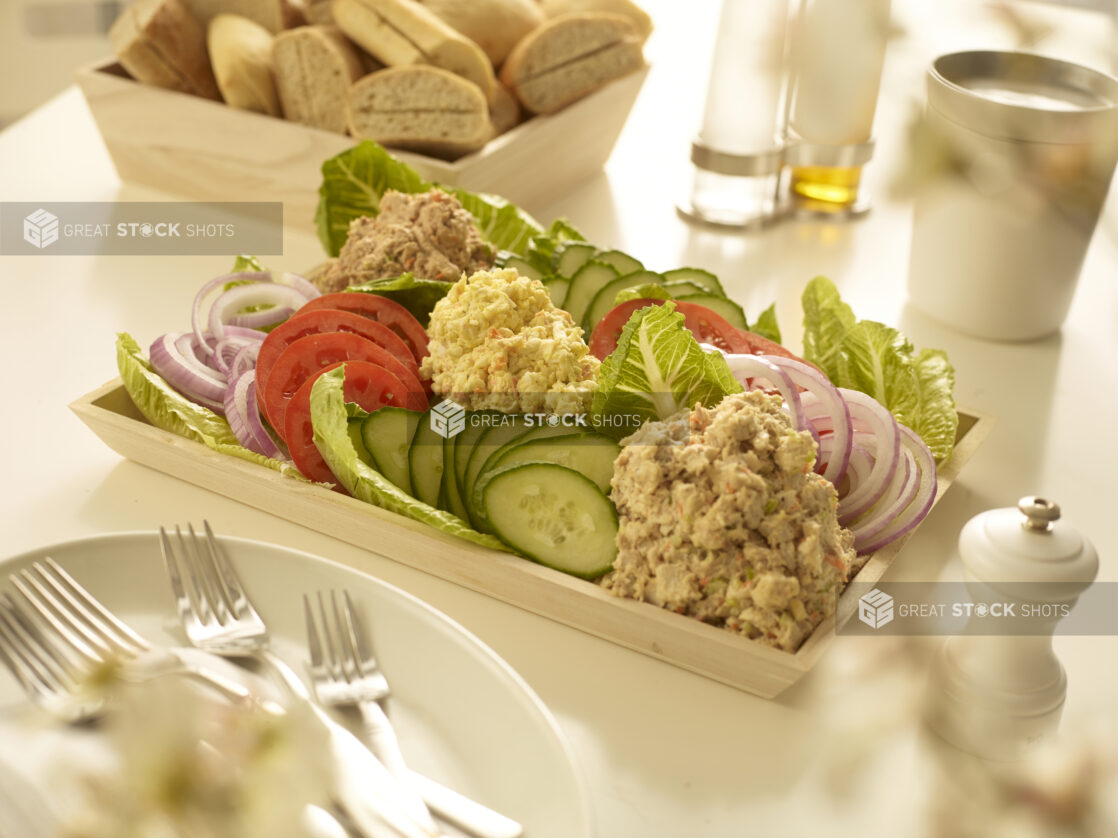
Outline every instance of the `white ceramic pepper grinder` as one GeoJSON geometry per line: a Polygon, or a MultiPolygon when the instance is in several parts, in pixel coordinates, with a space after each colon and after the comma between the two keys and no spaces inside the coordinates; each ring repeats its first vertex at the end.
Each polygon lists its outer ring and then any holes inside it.
{"type": "Polygon", "coordinates": [[[1058,505],[1041,497],[1024,497],[1015,508],[992,509],[971,519],[960,533],[959,548],[974,609],[964,632],[947,640],[933,664],[929,694],[929,725],[952,745],[974,755],[996,759],[1012,759],[1026,746],[1055,732],[1065,698],[1067,682],[1065,671],[1052,650],[1052,634],[1058,622],[1070,613],[1080,594],[1090,586],[1098,571],[1098,555],[1089,541],[1061,519],[1058,505]]]}

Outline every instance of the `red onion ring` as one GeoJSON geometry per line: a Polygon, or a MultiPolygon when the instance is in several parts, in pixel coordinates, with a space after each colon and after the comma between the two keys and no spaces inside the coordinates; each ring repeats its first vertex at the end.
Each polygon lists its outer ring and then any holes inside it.
{"type": "Polygon", "coordinates": [[[927,446],[917,434],[906,426],[900,425],[902,443],[907,452],[911,454],[919,473],[917,490],[913,499],[892,521],[873,536],[865,538],[862,544],[857,546],[858,553],[870,553],[909,533],[926,517],[936,497],[938,485],[935,460],[927,446]]]}
{"type": "Polygon", "coordinates": [[[222,275],[206,282],[195,296],[192,308],[191,323],[193,332],[199,343],[205,347],[204,353],[207,358],[212,354],[212,348],[206,344],[202,316],[203,304],[205,300],[214,289],[221,288],[232,282],[248,283],[256,283],[270,281],[270,274],[266,272],[240,272],[222,275]]]}
{"type": "Polygon", "coordinates": [[[155,340],[149,350],[150,361],[154,370],[176,390],[194,401],[220,413],[224,411],[223,403],[226,383],[221,376],[198,359],[191,348],[192,335],[188,333],[168,333],[155,340]]]}
{"type": "Polygon", "coordinates": [[[818,435],[806,420],[799,392],[788,374],[774,364],[766,357],[747,354],[730,354],[725,357],[731,372],[740,383],[747,388],[755,388],[757,380],[766,381],[781,394],[788,409],[793,427],[799,430],[810,430],[818,448],[818,435]]]}
{"type": "Polygon", "coordinates": [[[265,428],[260,418],[255,389],[255,369],[250,369],[233,380],[229,385],[224,396],[224,410],[231,429],[238,440],[244,447],[268,457],[275,457],[281,452],[265,428]]]}
{"type": "Polygon", "coordinates": [[[851,486],[848,494],[839,501],[838,508],[839,522],[845,525],[857,519],[878,501],[887,488],[899,461],[901,432],[897,423],[891,412],[870,396],[858,391],[840,388],[839,392],[848,404],[852,423],[857,430],[869,432],[873,439],[874,463],[873,469],[863,482],[856,486],[851,486]]]}
{"type": "Polygon", "coordinates": [[[286,319],[290,312],[301,307],[307,300],[299,291],[291,287],[272,283],[256,283],[248,285],[238,285],[226,290],[211,306],[208,317],[209,332],[220,341],[225,335],[225,325],[234,315],[246,308],[264,305],[270,308],[256,314],[269,315],[264,326],[286,319]]]}
{"type": "MultiPolygon", "coordinates": [[[[792,381],[808,393],[802,397],[807,417],[819,414],[810,407],[816,403],[825,411],[830,420],[829,428],[836,437],[830,455],[825,464],[821,457],[817,463],[817,470],[833,484],[838,485],[844,476],[849,459],[852,434],[850,411],[842,393],[816,368],[802,361],[781,356],[763,356],[788,374],[792,381]]],[[[823,432],[819,425],[813,420],[811,424],[819,438],[823,432]]]]}

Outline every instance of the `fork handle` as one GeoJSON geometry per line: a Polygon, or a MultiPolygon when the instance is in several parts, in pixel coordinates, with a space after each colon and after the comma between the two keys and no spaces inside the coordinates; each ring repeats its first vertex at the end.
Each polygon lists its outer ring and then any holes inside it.
{"type": "Polygon", "coordinates": [[[379,703],[375,701],[357,701],[357,706],[362,717],[366,743],[394,777],[406,783],[410,783],[410,773],[405,763],[393,726],[379,703]]]}

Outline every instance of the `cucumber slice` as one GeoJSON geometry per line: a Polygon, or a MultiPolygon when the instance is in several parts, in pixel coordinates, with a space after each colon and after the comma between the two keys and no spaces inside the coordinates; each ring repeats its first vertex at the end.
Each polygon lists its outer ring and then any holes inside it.
{"type": "Polygon", "coordinates": [[[673,297],[678,297],[690,294],[705,294],[709,293],[706,289],[694,282],[689,280],[664,281],[663,286],[673,297]]]}
{"type": "Polygon", "coordinates": [[[558,274],[569,279],[598,251],[594,246],[583,242],[569,242],[557,253],[555,268],[558,274]]]}
{"type": "Polygon", "coordinates": [[[601,288],[619,276],[620,272],[614,267],[594,259],[583,265],[572,278],[569,289],[562,308],[569,312],[576,324],[580,324],[594,297],[601,288]]]}
{"type": "Polygon", "coordinates": [[[523,442],[519,440],[513,442],[495,457],[491,468],[498,469],[525,462],[549,462],[570,468],[587,477],[606,494],[610,493],[613,473],[613,464],[621,451],[620,445],[610,437],[592,432],[577,432],[549,438],[540,438],[523,442]]]}
{"type": "Polygon", "coordinates": [[[364,442],[362,429],[364,420],[360,418],[350,418],[347,423],[347,431],[359,459],[372,467],[376,468],[374,459],[370,451],[364,442]]]}
{"type": "Polygon", "coordinates": [[[370,463],[387,479],[406,493],[412,494],[409,464],[409,453],[414,435],[423,414],[400,407],[383,407],[371,413],[361,422],[361,434],[363,445],[371,455],[370,463]]]}
{"type": "Polygon", "coordinates": [[[520,276],[524,276],[533,279],[543,279],[544,275],[541,271],[526,260],[516,254],[506,251],[500,251],[493,260],[496,267],[516,269],[520,276]]]}
{"type": "Polygon", "coordinates": [[[629,288],[634,288],[641,285],[663,285],[664,280],[660,274],[642,269],[637,271],[620,276],[604,285],[595,295],[589,306],[581,324],[586,333],[590,334],[595,326],[615,305],[614,301],[618,293],[629,288]]]}
{"type": "Polygon", "coordinates": [[[409,468],[409,476],[413,496],[432,507],[445,508],[439,504],[440,487],[442,483],[443,465],[442,439],[431,427],[431,411],[427,410],[420,418],[408,452],[409,468]]]}
{"type": "Polygon", "coordinates": [[[465,429],[457,435],[454,456],[455,479],[460,491],[465,484],[467,466],[472,453],[478,442],[488,429],[498,423],[507,415],[494,411],[467,412],[465,429]]]}
{"type": "Polygon", "coordinates": [[[441,490],[445,495],[444,501],[446,504],[445,509],[464,521],[469,521],[469,515],[458,486],[455,466],[456,458],[456,452],[463,434],[443,440],[443,485],[441,490]]]}
{"type": "Polygon", "coordinates": [[[517,432],[504,434],[504,443],[492,447],[501,439],[501,435],[486,436],[476,452],[475,457],[480,453],[485,455],[484,461],[478,467],[465,499],[470,510],[470,520],[480,532],[490,532],[485,516],[483,503],[478,490],[481,481],[491,470],[497,458],[502,455],[513,446],[520,443],[547,439],[572,433],[571,428],[560,425],[553,426],[536,424],[530,427],[526,427],[524,418],[517,432]]]}
{"type": "Polygon", "coordinates": [[[728,299],[708,294],[693,294],[677,297],[679,301],[694,303],[702,305],[714,311],[725,319],[732,325],[738,328],[747,330],[748,326],[746,318],[742,309],[738,304],[728,299]]]}
{"type": "Polygon", "coordinates": [[[516,414],[507,416],[508,422],[486,429],[474,446],[467,463],[466,476],[461,488],[465,500],[470,511],[470,522],[477,529],[481,520],[480,510],[473,502],[475,484],[489,456],[509,442],[527,432],[522,417],[516,414]]]}
{"type": "Polygon", "coordinates": [[[593,258],[597,261],[601,261],[611,265],[617,269],[619,275],[622,275],[635,272],[643,269],[644,265],[638,260],[630,255],[618,250],[608,250],[597,253],[593,258]]]}
{"type": "Polygon", "coordinates": [[[570,284],[570,279],[564,276],[552,275],[542,280],[549,293],[553,305],[557,307],[562,307],[566,297],[570,284]]]}
{"type": "Polygon", "coordinates": [[[520,553],[544,565],[588,579],[596,578],[610,569],[617,553],[616,541],[618,521],[613,504],[591,480],[572,469],[551,463],[524,463],[493,472],[485,481],[482,497],[485,511],[496,535],[520,553]]]}
{"type": "Polygon", "coordinates": [[[666,281],[688,281],[696,283],[708,293],[724,297],[726,295],[717,277],[708,271],[696,268],[685,267],[662,272],[666,281]]]}

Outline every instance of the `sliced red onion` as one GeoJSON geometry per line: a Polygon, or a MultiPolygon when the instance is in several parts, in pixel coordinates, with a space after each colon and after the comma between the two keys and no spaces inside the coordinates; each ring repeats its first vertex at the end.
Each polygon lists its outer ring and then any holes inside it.
{"type": "MultiPolygon", "coordinates": [[[[806,414],[810,417],[819,413],[810,410],[809,405],[816,404],[825,411],[830,420],[829,427],[835,438],[830,455],[824,464],[822,456],[817,464],[822,469],[819,473],[835,485],[840,483],[846,470],[849,458],[852,432],[850,413],[846,402],[839,390],[816,368],[802,361],[781,356],[762,356],[788,374],[793,383],[807,391],[802,397],[806,414]]],[[[812,420],[812,426],[818,435],[822,434],[821,426],[812,420]]]]}
{"type": "Polygon", "coordinates": [[[207,358],[212,354],[212,348],[206,344],[203,326],[203,305],[206,299],[214,289],[223,288],[231,282],[250,283],[266,282],[270,280],[270,274],[266,272],[239,272],[219,276],[205,283],[196,295],[193,303],[191,321],[193,332],[200,344],[205,347],[204,353],[207,358]]]}
{"type": "Polygon", "coordinates": [[[860,550],[862,545],[886,528],[915,498],[919,484],[919,468],[912,453],[906,448],[902,448],[901,463],[895,471],[893,479],[877,504],[864,515],[848,526],[855,535],[855,548],[860,550]]]}
{"type": "Polygon", "coordinates": [[[178,391],[189,398],[219,413],[224,411],[224,394],[227,385],[223,377],[200,361],[192,351],[183,351],[182,345],[190,347],[191,334],[167,333],[152,343],[149,352],[150,361],[156,372],[178,391]]]}
{"type": "Polygon", "coordinates": [[[255,369],[250,369],[233,380],[228,387],[224,396],[224,409],[231,429],[238,440],[244,447],[268,457],[275,457],[281,452],[265,428],[260,418],[255,389],[255,369]]]}
{"type": "Polygon", "coordinates": [[[306,302],[306,298],[294,288],[269,282],[235,286],[225,291],[211,306],[208,317],[209,332],[220,341],[225,335],[225,325],[237,313],[248,307],[269,306],[268,310],[259,314],[268,314],[270,318],[266,324],[278,322],[288,316],[291,310],[298,309],[306,302]]]}
{"type": "Polygon", "coordinates": [[[288,307],[271,307],[261,310],[230,315],[225,327],[226,331],[232,326],[238,326],[256,329],[261,329],[279,324],[287,319],[294,313],[295,309],[288,307]]]}
{"type": "Polygon", "coordinates": [[[234,357],[230,365],[230,370],[228,376],[230,380],[237,378],[245,372],[250,370],[254,370],[256,362],[261,346],[260,342],[253,342],[245,345],[240,349],[234,357]]]}
{"type": "MultiPolygon", "coordinates": [[[[730,371],[745,387],[756,386],[755,382],[759,380],[767,382],[781,394],[788,409],[793,427],[799,430],[811,429],[805,418],[799,392],[789,376],[782,370],[765,357],[748,354],[727,354],[726,359],[730,371]]],[[[813,432],[813,437],[818,445],[818,435],[813,432]]]]}
{"type": "Polygon", "coordinates": [[[321,291],[308,280],[297,274],[289,272],[279,272],[273,271],[271,274],[272,281],[281,284],[291,286],[301,293],[308,300],[321,296],[321,291]]]}
{"type": "Polygon", "coordinates": [[[840,523],[846,524],[857,519],[878,501],[887,488],[897,466],[900,455],[900,434],[899,426],[892,414],[872,397],[858,391],[840,388],[839,392],[848,405],[852,424],[857,430],[868,432],[873,438],[874,468],[862,483],[851,488],[848,494],[839,501],[838,512],[840,523]]]}
{"type": "Polygon", "coordinates": [[[862,544],[856,545],[859,553],[870,553],[909,533],[926,517],[936,497],[938,485],[935,461],[930,451],[918,434],[902,425],[900,429],[902,442],[907,452],[911,454],[919,473],[918,486],[913,500],[885,527],[872,536],[865,538],[862,544]]]}

